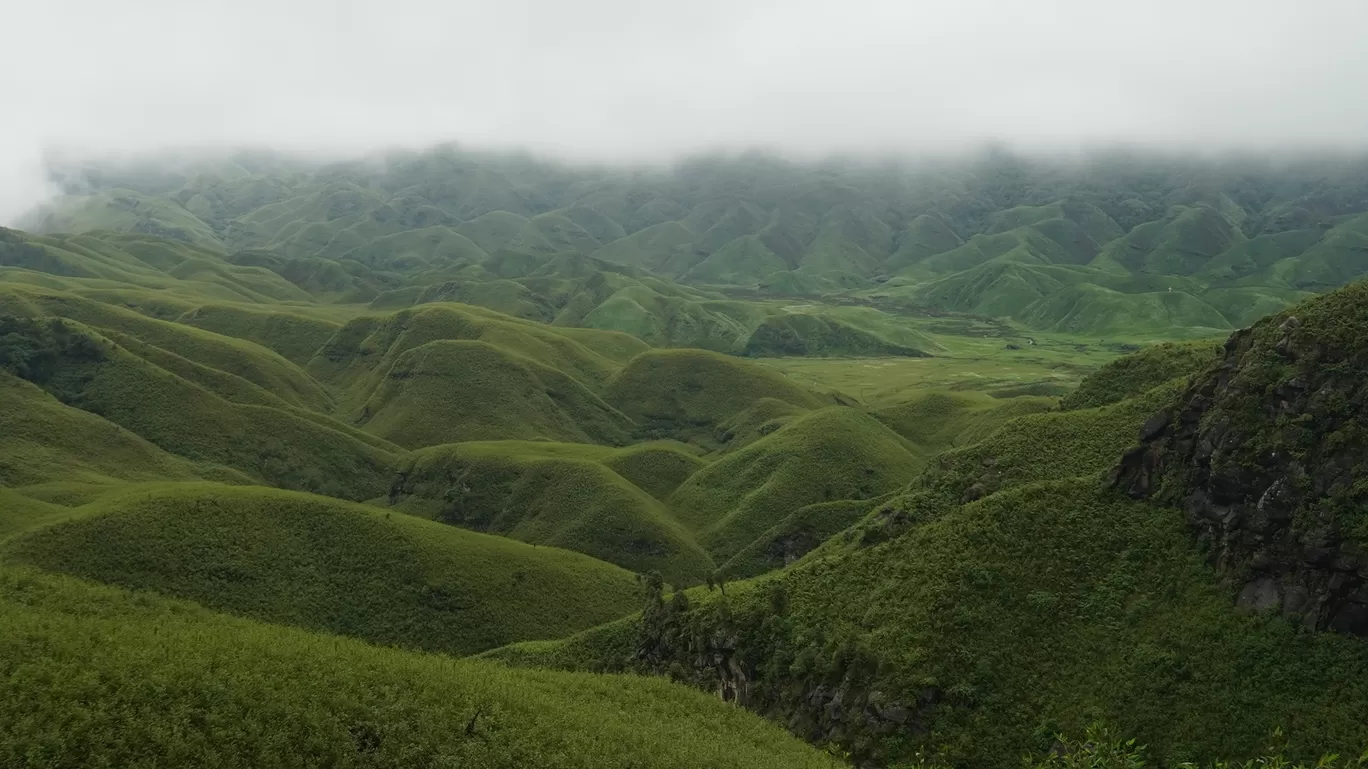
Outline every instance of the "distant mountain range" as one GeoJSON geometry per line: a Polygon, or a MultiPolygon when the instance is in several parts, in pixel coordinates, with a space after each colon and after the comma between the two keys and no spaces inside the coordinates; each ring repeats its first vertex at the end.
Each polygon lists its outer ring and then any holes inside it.
{"type": "MultiPolygon", "coordinates": [[[[1029,328],[1087,335],[1202,335],[1239,327],[1292,302],[1368,274],[1368,160],[1260,164],[1115,155],[1067,164],[992,153],[961,162],[926,165],[799,164],[761,155],[696,159],[661,171],[574,168],[531,159],[441,149],[322,166],[266,156],[242,156],[187,164],[63,169],[69,193],[30,215],[26,228],[52,234],[108,230],[170,237],[276,273],[315,297],[403,306],[437,299],[462,301],[541,321],[627,331],[648,341],[741,352],[764,317],[726,302],[731,288],[777,298],[838,296],[897,308],[968,313],[1010,319],[1029,328]]],[[[862,346],[916,347],[875,333],[862,346]]]]}

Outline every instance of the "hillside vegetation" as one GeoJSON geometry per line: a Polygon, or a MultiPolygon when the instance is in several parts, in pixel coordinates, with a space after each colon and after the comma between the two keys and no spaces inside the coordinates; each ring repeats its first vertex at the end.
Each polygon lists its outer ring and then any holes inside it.
{"type": "Polygon", "coordinates": [[[241,616],[352,636],[381,644],[465,654],[520,640],[559,637],[629,612],[638,600],[632,575],[600,561],[552,548],[540,548],[321,497],[261,488],[192,484],[143,486],[111,494],[73,512],[72,522],[40,529],[10,544],[5,559],[129,588],[154,591],[241,616]]]}
{"type": "Polygon", "coordinates": [[[581,168],[444,147],[355,161],[320,162],[263,154],[65,165],[52,171],[63,193],[0,238],[0,662],[0,766],[933,767],[1197,765],[1279,756],[1300,763],[1368,747],[1368,578],[1364,431],[1368,189],[1363,159],[1255,161],[1089,154],[1067,165],[994,151],[936,163],[789,162],[759,153],[688,159],[668,168],[581,168]]]}
{"type": "MultiPolygon", "coordinates": [[[[772,297],[852,295],[941,310],[1012,318],[1037,330],[1088,334],[1201,336],[1241,326],[1306,296],[1365,276],[1368,211],[1362,159],[1264,163],[1098,154],[1070,166],[994,152],[928,168],[852,163],[807,165],[761,155],[696,158],[667,169],[626,173],[464,152],[450,147],[395,155],[382,164],[344,162],[321,166],[285,159],[242,158],[183,167],[64,167],[64,179],[85,179],[81,194],[64,197],[30,216],[27,225],[46,234],[112,230],[133,238],[154,234],[190,244],[194,255],[149,266],[259,295],[398,301],[462,301],[538,321],[624,331],[653,344],[772,354],[915,354],[925,348],[870,336],[825,313],[790,319],[780,306],[750,307],[717,294],[716,288],[738,288],[772,297]],[[229,260],[244,267],[221,269],[203,255],[212,252],[273,255],[229,260]]],[[[135,271],[146,282],[148,267],[113,257],[89,268],[67,256],[76,247],[59,239],[28,257],[0,257],[0,264],[50,264],[58,274],[109,275],[135,271]]]]}
{"type": "Polygon", "coordinates": [[[118,766],[333,766],[348,767],[475,766],[502,769],[535,766],[683,769],[700,765],[752,769],[833,768],[839,764],[758,717],[681,686],[646,678],[520,671],[489,663],[379,648],[359,642],[225,617],[188,604],[8,567],[0,573],[0,672],[8,683],[0,695],[0,765],[61,767],[118,766]]]}
{"type": "MultiPolygon", "coordinates": [[[[1095,374],[1078,392],[1109,404],[1021,416],[932,460],[904,490],[878,500],[861,520],[785,570],[645,606],[645,613],[561,641],[514,646],[491,655],[517,665],[656,672],[726,693],[757,711],[775,714],[810,741],[838,741],[861,759],[891,764],[929,753],[948,764],[1010,765],[1024,752],[1049,749],[1048,734],[1081,733],[1094,721],[1106,722],[1144,743],[1160,763],[1255,756],[1274,729],[1282,729],[1290,755],[1312,761],[1323,752],[1355,752],[1366,736],[1354,714],[1368,701],[1368,689],[1350,684],[1368,664],[1368,647],[1349,635],[1305,632],[1262,602],[1260,570],[1282,569],[1277,608],[1288,585],[1327,574],[1280,559],[1282,539],[1262,546],[1266,559],[1237,593],[1204,561],[1186,517],[1176,508],[1136,503],[1107,488],[1106,475],[1141,435],[1156,436],[1150,416],[1174,405],[1185,391],[1270,371],[1251,354],[1229,357],[1225,371],[1201,384],[1213,356],[1210,347],[1163,347],[1141,352],[1095,374]],[[1157,371],[1175,378],[1139,395],[1123,392],[1158,377],[1157,371]]],[[[1293,329],[1280,317],[1260,326],[1297,351],[1346,349],[1360,325],[1357,285],[1287,313],[1315,317],[1293,329]]],[[[1327,626],[1361,633],[1342,619],[1355,598],[1347,594],[1322,615],[1327,626]]],[[[1232,536],[1220,545],[1228,554],[1246,554],[1250,540],[1232,536]]],[[[1197,444],[1166,441],[1167,451],[1197,444]]]]}

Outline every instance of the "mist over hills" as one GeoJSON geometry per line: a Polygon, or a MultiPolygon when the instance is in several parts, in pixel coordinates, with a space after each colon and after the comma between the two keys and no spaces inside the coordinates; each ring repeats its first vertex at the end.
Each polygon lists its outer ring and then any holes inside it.
{"type": "MultiPolygon", "coordinates": [[[[752,152],[639,169],[578,167],[446,147],[332,164],[263,154],[61,169],[64,192],[0,238],[0,661],[13,688],[0,705],[0,765],[257,765],[276,754],[299,766],[990,767],[1091,759],[1126,742],[1057,748],[1101,721],[1165,766],[1263,757],[1275,728],[1292,762],[1368,745],[1363,498],[1363,278],[1368,276],[1368,160],[1250,162],[1116,153],[1064,162],[993,152],[953,161],[800,163],[752,152]]],[[[1132,768],[1119,752],[1091,765],[1132,768]]]]}
{"type": "Polygon", "coordinates": [[[1363,274],[1368,195],[1362,158],[1263,161],[1114,153],[1069,160],[1035,159],[998,150],[942,161],[800,163],[756,153],[685,160],[668,169],[619,170],[561,165],[524,156],[468,152],[449,147],[322,165],[278,157],[244,155],[164,166],[149,163],[60,170],[68,194],[27,217],[29,229],[52,232],[108,230],[165,236],[228,254],[231,261],[270,269],[311,294],[400,307],[442,298],[470,302],[544,322],[621,330],[655,343],[744,351],[755,328],[766,326],[752,348],[810,353],[822,341],[784,342],[785,337],[835,337],[866,352],[918,347],[846,321],[757,318],[716,289],[741,289],[765,296],[849,296],[853,302],[1007,317],[1030,328],[1087,334],[1213,332],[1240,326],[1311,293],[1343,284],[1363,274]],[[807,325],[805,334],[782,329],[789,322],[807,325]]]}

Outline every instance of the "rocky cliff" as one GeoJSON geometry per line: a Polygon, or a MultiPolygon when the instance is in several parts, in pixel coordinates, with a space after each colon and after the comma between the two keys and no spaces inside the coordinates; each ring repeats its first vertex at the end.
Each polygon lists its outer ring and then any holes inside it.
{"type": "Polygon", "coordinates": [[[1112,474],[1113,485],[1136,497],[1181,507],[1214,565],[1238,590],[1238,604],[1251,610],[1279,611],[1312,627],[1368,637],[1368,419],[1368,283],[1360,283],[1316,298],[1231,335],[1218,363],[1195,379],[1175,405],[1156,414],[1141,427],[1141,444],[1127,453],[1112,474]]]}

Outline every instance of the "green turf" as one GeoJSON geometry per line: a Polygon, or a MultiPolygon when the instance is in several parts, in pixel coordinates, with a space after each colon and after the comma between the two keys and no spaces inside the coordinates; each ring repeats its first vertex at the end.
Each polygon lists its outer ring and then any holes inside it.
{"type": "MultiPolygon", "coordinates": [[[[870,417],[850,408],[832,407],[799,417],[767,436],[712,463],[687,479],[668,500],[678,519],[696,533],[713,558],[724,561],[796,511],[810,504],[846,499],[867,500],[904,485],[921,464],[904,440],[870,417]]],[[[741,576],[751,576],[752,568],[741,569],[741,576]]]]}
{"type": "Polygon", "coordinates": [[[664,446],[614,450],[580,444],[499,441],[438,446],[418,452],[400,471],[387,500],[401,510],[455,525],[501,534],[527,542],[575,550],[638,572],[656,570],[676,585],[701,583],[714,564],[665,504],[651,494],[680,484],[682,472],[693,468],[681,451],[664,446]],[[620,467],[632,480],[616,472],[620,467]]]}
{"type": "MultiPolygon", "coordinates": [[[[1274,727],[1285,728],[1294,755],[1313,758],[1328,750],[1355,750],[1366,734],[1353,713],[1368,692],[1349,671],[1366,670],[1368,654],[1356,639],[1298,632],[1280,618],[1243,615],[1189,541],[1181,514],[1120,499],[1100,489],[1098,475],[1132,442],[1139,423],[1178,391],[1168,385],[1142,397],[1099,408],[1021,417],[1008,422],[979,443],[942,454],[903,495],[880,500],[865,524],[835,538],[846,548],[823,547],[783,572],[690,595],[694,607],[683,618],[656,620],[684,625],[693,638],[730,638],[713,646],[746,676],[751,707],[776,715],[810,740],[832,735],[862,760],[895,764],[923,751],[953,765],[1014,766],[1024,752],[1047,749],[1052,731],[1079,732],[1100,719],[1140,738],[1162,762],[1255,756],[1274,727]],[[874,716],[897,703],[925,730],[905,733],[874,716]],[[963,504],[968,487],[981,484],[982,500],[963,504]]],[[[656,670],[709,687],[719,685],[718,666],[697,663],[697,649],[669,639],[669,625],[645,625],[637,618],[605,625],[562,642],[523,645],[492,654],[513,664],[613,670],[656,670]],[[639,657],[645,638],[655,639],[650,658],[639,657]]],[[[841,506],[829,505],[809,513],[815,520],[841,506]]]]}
{"type": "Polygon", "coordinates": [[[140,487],[110,494],[74,512],[75,521],[42,529],[11,544],[7,559],[106,583],[188,599],[227,613],[352,636],[380,644],[465,654],[520,640],[557,637],[616,617],[635,607],[637,591],[632,575],[600,561],[553,548],[539,548],[335,500],[272,489],[196,484],[140,487]]]}
{"type": "Polygon", "coordinates": [[[576,380],[555,369],[483,341],[438,340],[410,349],[395,359],[384,380],[364,403],[362,422],[366,430],[402,446],[415,448],[459,441],[543,439],[557,441],[617,444],[627,441],[631,431],[631,422],[576,380]]]}
{"type": "Polygon", "coordinates": [[[702,765],[732,769],[797,769],[840,766],[836,761],[751,714],[696,691],[659,680],[511,670],[500,665],[379,648],[354,641],[219,616],[188,604],[7,568],[0,577],[0,670],[7,683],[0,697],[0,765],[66,767],[100,766],[219,767],[305,766],[370,767],[454,766],[499,769],[544,766],[589,769],[683,769],[702,765]]]}
{"type": "Polygon", "coordinates": [[[778,400],[802,409],[817,408],[825,404],[821,398],[771,370],[741,359],[697,350],[663,350],[644,353],[631,360],[606,386],[604,399],[627,415],[661,436],[703,441],[714,440],[715,427],[762,399],[778,400]]]}
{"type": "Polygon", "coordinates": [[[1117,359],[1088,376],[1077,389],[1062,400],[1060,406],[1065,410],[1110,404],[1142,393],[1149,389],[1176,378],[1198,374],[1216,362],[1220,353],[1220,345],[1214,342],[1190,342],[1186,343],[1168,343],[1147,347],[1136,353],[1117,359]]]}
{"type": "MultiPolygon", "coordinates": [[[[668,168],[573,167],[449,147],[323,164],[263,154],[81,168],[88,195],[59,197],[27,219],[40,234],[0,230],[0,538],[120,583],[165,590],[231,612],[457,654],[521,638],[543,639],[497,657],[663,674],[736,696],[808,739],[870,766],[922,765],[997,766],[1045,749],[1051,729],[1082,735],[1095,717],[1152,744],[1158,762],[1250,756],[1256,733],[1280,724],[1292,732],[1297,757],[1364,743],[1360,653],[1332,637],[1288,634],[1272,619],[1238,617],[1174,511],[1124,502],[1098,491],[1098,478],[1213,354],[1214,339],[1368,273],[1368,215],[1361,162],[1255,164],[1173,157],[1087,156],[1069,164],[997,153],[932,164],[786,161],[759,153],[691,159],[668,168]],[[612,575],[611,586],[517,565],[554,554],[612,575]],[[644,572],[645,614],[553,640],[641,605],[626,570],[644,572]],[[654,572],[673,585],[728,582],[722,590],[656,597],[654,572]],[[251,487],[251,483],[370,501],[371,507],[251,487]],[[223,525],[186,529],[201,502],[223,525]],[[545,576],[531,595],[509,586],[528,570],[545,576]],[[230,483],[199,488],[187,502],[166,483],[230,483]],[[153,510],[127,507],[139,494],[171,500],[153,510]]],[[[1348,291],[1311,326],[1340,352],[1357,345],[1348,291]]],[[[1305,424],[1282,421],[1222,455],[1244,459],[1282,440],[1313,451],[1305,424]]],[[[1245,382],[1260,392],[1287,385],[1289,366],[1257,356],[1245,382]]],[[[574,765],[561,755],[483,754],[448,763],[574,765]]],[[[308,754],[307,765],[375,765],[379,749],[308,754]]],[[[59,765],[76,752],[45,742],[19,763],[59,765]]],[[[693,743],[672,765],[719,765],[693,743]]],[[[1270,408],[1248,400],[1237,418],[1269,421],[1270,408]]],[[[149,752],[94,763],[141,765],[149,752]]],[[[1348,427],[1328,440],[1357,446],[1348,427]]],[[[231,756],[257,756],[265,737],[231,756]]],[[[666,753],[621,759],[641,767],[666,753]]]]}

